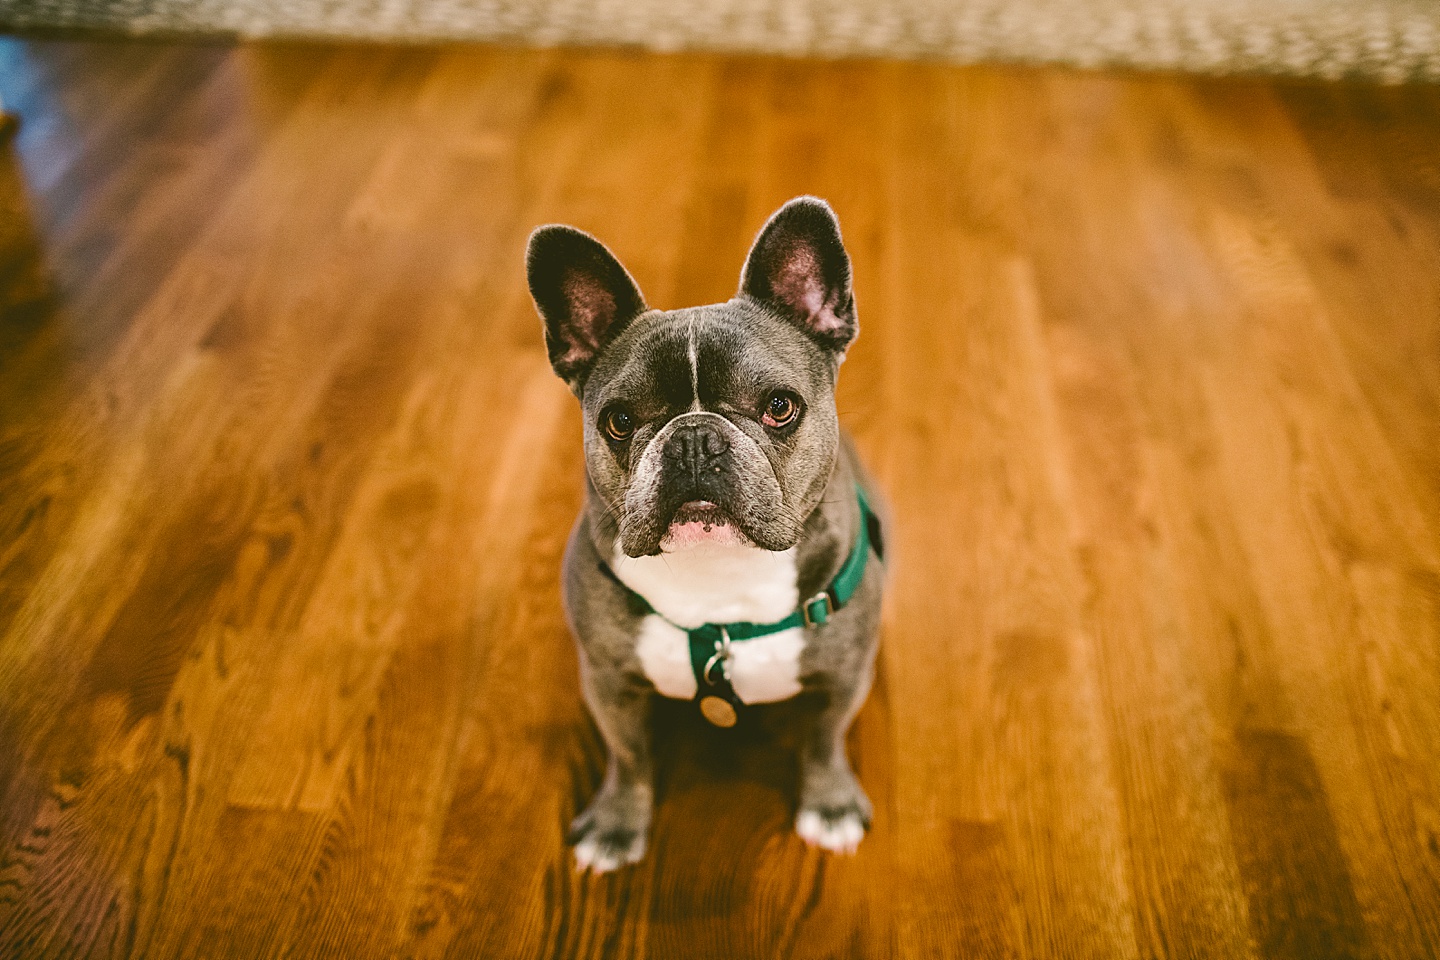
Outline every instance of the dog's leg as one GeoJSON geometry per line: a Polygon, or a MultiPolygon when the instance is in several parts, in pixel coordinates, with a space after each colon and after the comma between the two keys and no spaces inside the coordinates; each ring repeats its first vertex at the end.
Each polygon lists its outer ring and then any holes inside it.
{"type": "Polygon", "coordinates": [[[833,677],[828,689],[829,698],[804,740],[801,752],[800,804],[795,824],[796,831],[806,842],[835,852],[854,853],[871,822],[872,806],[851,769],[845,749],[846,732],[869,692],[873,676],[872,660],[848,677],[833,677]]]}
{"type": "Polygon", "coordinates": [[[603,873],[640,860],[645,852],[653,804],[653,774],[648,727],[650,691],[619,677],[606,676],[585,667],[582,654],[581,684],[585,702],[606,744],[608,753],[607,768],[601,788],[588,807],[572,822],[567,840],[574,845],[578,868],[603,873]]]}

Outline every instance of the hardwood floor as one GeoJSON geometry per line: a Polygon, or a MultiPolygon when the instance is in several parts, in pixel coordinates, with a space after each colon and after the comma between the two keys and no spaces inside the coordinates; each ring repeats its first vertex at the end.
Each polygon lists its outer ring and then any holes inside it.
{"type": "Polygon", "coordinates": [[[1085,957],[1424,958],[1440,947],[1440,90],[596,52],[78,43],[0,40],[0,97],[24,122],[0,160],[0,957],[1085,957]],[[710,730],[682,703],[658,711],[659,810],[648,860],[604,878],[573,874],[562,828],[596,788],[604,756],[581,705],[555,578],[582,471],[577,406],[547,367],[520,259],[530,228],[557,219],[593,230],[614,247],[659,307],[726,299],[752,234],[775,205],[805,191],[835,203],[854,258],[863,332],[842,374],[841,414],[895,505],[893,570],[878,682],[852,733],[851,754],[876,807],[875,827],[855,858],[820,856],[792,835],[794,706],[767,708],[761,730],[710,730]]]}

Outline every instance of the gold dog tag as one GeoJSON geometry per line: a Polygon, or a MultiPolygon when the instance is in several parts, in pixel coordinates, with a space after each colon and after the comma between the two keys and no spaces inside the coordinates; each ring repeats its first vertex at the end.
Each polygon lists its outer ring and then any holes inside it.
{"type": "Polygon", "coordinates": [[[707,720],[718,727],[727,728],[733,727],[737,721],[737,715],[733,705],[723,698],[718,696],[710,695],[702,698],[700,702],[701,711],[707,720]]]}

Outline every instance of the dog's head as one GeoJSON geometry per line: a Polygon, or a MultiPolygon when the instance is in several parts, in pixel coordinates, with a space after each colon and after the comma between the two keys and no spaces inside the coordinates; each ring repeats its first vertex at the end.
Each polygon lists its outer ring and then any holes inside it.
{"type": "Polygon", "coordinates": [[[669,311],[648,310],[637,285],[617,259],[592,236],[565,225],[544,226],[531,235],[526,259],[530,289],[544,322],[550,362],[582,401],[587,472],[605,511],[617,521],[620,549],[633,558],[711,541],[753,544],[769,551],[792,547],[829,481],[840,440],[833,392],[839,365],[858,330],[849,263],[834,212],[822,200],[802,196],[780,208],[760,231],[743,268],[738,295],[727,303],[669,311]]]}

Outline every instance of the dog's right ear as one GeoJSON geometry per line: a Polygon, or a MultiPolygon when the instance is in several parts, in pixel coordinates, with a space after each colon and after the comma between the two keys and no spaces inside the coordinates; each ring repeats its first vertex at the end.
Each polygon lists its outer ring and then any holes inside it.
{"type": "Polygon", "coordinates": [[[769,219],[754,242],[741,275],[740,294],[762,304],[792,321],[819,343],[842,356],[859,331],[851,279],[851,265],[841,237],[838,219],[825,200],[803,195],[786,203],[769,219]]]}
{"type": "Polygon", "coordinates": [[[545,325],[545,338],[550,362],[555,372],[577,392],[600,350],[647,308],[637,284],[610,251],[594,237],[566,225],[547,225],[534,230],[528,242],[526,260],[529,289],[545,325]]]}

